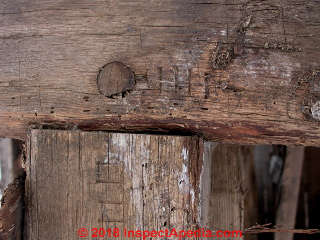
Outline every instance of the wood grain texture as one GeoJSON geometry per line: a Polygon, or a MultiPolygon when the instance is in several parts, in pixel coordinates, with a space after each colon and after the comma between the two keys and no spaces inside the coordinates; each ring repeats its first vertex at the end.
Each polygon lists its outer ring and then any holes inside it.
{"type": "Polygon", "coordinates": [[[24,178],[17,178],[9,184],[6,189],[1,199],[0,218],[0,240],[21,240],[23,235],[24,223],[24,213],[23,215],[24,209],[24,178]]]}
{"type": "Polygon", "coordinates": [[[0,201],[1,199],[0,208],[0,240],[21,240],[22,238],[24,226],[23,224],[24,220],[24,191],[25,193],[24,185],[25,173],[23,169],[24,156],[22,151],[24,146],[20,142],[9,139],[1,139],[0,142],[0,201]]]}
{"type": "Polygon", "coordinates": [[[13,182],[13,181],[15,177],[13,173],[13,150],[12,141],[11,139],[3,138],[5,139],[0,139],[0,188],[0,199],[3,194],[4,190],[5,190],[9,183],[13,182]]]}
{"type": "Polygon", "coordinates": [[[201,165],[200,156],[202,156],[202,141],[197,137],[187,137],[123,134],[96,132],[33,130],[30,137],[29,145],[30,151],[26,184],[27,196],[27,239],[33,240],[42,239],[55,240],[69,239],[78,239],[77,230],[82,227],[89,229],[94,227],[101,228],[117,227],[121,229],[125,227],[129,230],[178,229],[184,229],[196,227],[198,223],[200,193],[199,186],[201,165]]]}
{"type": "MultiPolygon", "coordinates": [[[[258,219],[258,210],[257,191],[255,183],[253,160],[253,146],[242,146],[227,144],[215,144],[207,141],[204,146],[204,157],[203,170],[205,172],[201,175],[203,179],[201,187],[202,191],[201,200],[201,224],[215,230],[242,230],[255,224],[258,219]]],[[[244,239],[251,240],[257,239],[255,235],[248,234],[244,239]]]]}
{"type": "MultiPolygon", "coordinates": [[[[242,230],[256,222],[256,193],[252,176],[253,170],[252,147],[243,147],[205,142],[198,137],[164,136],[135,134],[48,130],[32,130],[28,144],[30,154],[27,163],[26,195],[27,239],[78,239],[77,230],[82,227],[89,229],[94,227],[102,228],[116,227],[129,230],[162,230],[175,228],[177,231],[204,228],[212,230],[242,230]]],[[[246,236],[246,239],[255,239],[255,236],[246,236]]]]}
{"type": "MultiPolygon", "coordinates": [[[[289,147],[288,150],[288,155],[286,159],[283,173],[282,177],[281,188],[281,197],[277,213],[276,219],[276,223],[279,228],[286,229],[294,229],[296,225],[296,218],[299,200],[300,188],[302,175],[305,147],[289,147]]],[[[285,239],[290,240],[294,239],[294,233],[288,232],[279,232],[275,234],[275,240],[280,240],[285,239]]]]}
{"type": "Polygon", "coordinates": [[[318,1],[294,0],[242,0],[238,1],[202,0],[143,0],[137,1],[121,0],[39,1],[5,0],[0,2],[0,135],[4,136],[25,139],[27,129],[30,125],[67,128],[75,126],[85,130],[150,131],[180,131],[199,134],[207,139],[231,142],[319,145],[319,79],[319,34],[320,6],[318,1]],[[132,92],[124,98],[108,99],[99,93],[96,83],[99,68],[112,61],[121,61],[135,72],[137,82],[132,92]]]}

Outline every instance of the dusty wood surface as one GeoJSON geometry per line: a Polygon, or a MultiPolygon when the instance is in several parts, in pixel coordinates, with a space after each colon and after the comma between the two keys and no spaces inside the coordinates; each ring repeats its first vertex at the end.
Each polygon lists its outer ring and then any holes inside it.
{"type": "Polygon", "coordinates": [[[197,137],[162,136],[119,134],[112,134],[97,132],[88,133],[76,131],[54,131],[46,130],[40,131],[34,130],[31,135],[30,142],[29,170],[26,183],[27,189],[27,209],[28,235],[26,239],[69,239],[78,239],[77,230],[83,227],[88,229],[116,227],[130,230],[177,229],[195,228],[199,222],[199,186],[201,166],[200,156],[202,156],[202,141],[197,137]]]}
{"type": "Polygon", "coordinates": [[[202,0],[150,0],[132,1],[125,0],[37,1],[4,0],[0,4],[0,136],[26,139],[26,128],[31,125],[48,125],[52,127],[75,127],[88,130],[110,129],[125,131],[185,131],[202,135],[207,139],[234,142],[319,145],[319,133],[320,105],[317,101],[319,94],[319,39],[320,6],[318,1],[294,0],[242,0],[238,1],[202,0]],[[132,92],[123,98],[110,99],[100,94],[96,85],[97,75],[101,67],[112,61],[121,61],[135,72],[136,84],[132,92]]]}
{"type": "MultiPolygon", "coordinates": [[[[201,205],[203,216],[201,220],[201,224],[217,230],[223,229],[227,230],[236,229],[244,229],[257,223],[258,206],[257,201],[258,196],[255,183],[253,160],[253,147],[224,144],[214,144],[206,141],[205,146],[204,165],[204,172],[202,176],[205,180],[201,182],[202,196],[203,197],[201,205]]],[[[257,239],[255,235],[248,234],[244,239],[257,239]]]]}
{"type": "MultiPolygon", "coordinates": [[[[304,159],[304,155],[305,147],[292,147],[288,149],[288,155],[286,159],[282,178],[281,191],[281,195],[279,207],[277,213],[276,223],[278,227],[288,229],[295,229],[296,217],[298,206],[299,197],[301,181],[302,172],[304,159]]],[[[291,232],[280,232],[275,234],[275,240],[280,240],[284,239],[288,240],[292,240],[295,234],[291,232]]]]}

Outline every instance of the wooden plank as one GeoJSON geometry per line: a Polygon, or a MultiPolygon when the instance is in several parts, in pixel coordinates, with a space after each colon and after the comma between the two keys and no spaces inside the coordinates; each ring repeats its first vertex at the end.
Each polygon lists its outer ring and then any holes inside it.
{"type": "Polygon", "coordinates": [[[275,216],[276,212],[271,209],[275,209],[275,197],[272,182],[272,178],[270,175],[270,158],[273,149],[272,145],[259,145],[254,147],[254,154],[255,162],[254,162],[256,177],[258,192],[259,216],[258,223],[262,224],[275,223],[275,216]]]}
{"type": "MultiPolygon", "coordinates": [[[[288,147],[288,154],[286,159],[282,178],[281,189],[281,198],[279,206],[277,212],[276,225],[281,229],[295,229],[296,216],[298,205],[302,172],[303,167],[304,155],[305,147],[288,147]]],[[[280,240],[285,239],[290,240],[294,238],[294,234],[290,232],[279,232],[275,234],[275,240],[280,240]]]]}
{"type": "Polygon", "coordinates": [[[207,139],[243,143],[266,143],[319,145],[319,66],[320,54],[318,50],[320,14],[318,1],[295,0],[220,1],[176,0],[136,1],[122,0],[114,1],[86,0],[66,2],[62,0],[28,1],[15,0],[0,2],[0,136],[26,139],[26,129],[32,125],[50,127],[70,128],[75,127],[86,130],[96,130],[185,132],[201,134],[207,139]],[[122,62],[135,73],[136,83],[131,92],[124,97],[108,98],[100,94],[97,85],[97,76],[100,68],[113,61],[122,62]]]}
{"type": "MultiPolygon", "coordinates": [[[[201,206],[203,215],[201,224],[215,230],[242,230],[253,225],[257,222],[258,207],[257,194],[254,178],[253,153],[254,147],[250,146],[244,146],[225,144],[214,144],[206,141],[205,145],[204,166],[204,172],[203,177],[205,176],[206,180],[202,182],[202,186],[203,192],[201,206]]],[[[256,239],[256,235],[248,235],[243,239],[256,239]]]]}
{"type": "MultiPolygon", "coordinates": [[[[197,137],[162,136],[125,134],[95,132],[32,130],[30,138],[30,156],[28,160],[27,189],[27,204],[28,208],[27,221],[29,225],[27,239],[78,239],[77,230],[84,227],[90,231],[93,228],[115,228],[133,230],[155,230],[176,228],[181,230],[196,227],[198,222],[199,202],[199,187],[201,162],[199,158],[202,154],[202,141],[197,137]]],[[[90,236],[86,239],[95,239],[90,236]]]]}

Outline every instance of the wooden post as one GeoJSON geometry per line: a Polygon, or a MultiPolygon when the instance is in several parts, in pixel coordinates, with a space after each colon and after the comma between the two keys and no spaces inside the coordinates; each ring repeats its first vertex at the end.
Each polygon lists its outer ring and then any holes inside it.
{"type": "Polygon", "coordinates": [[[76,131],[44,131],[33,130],[30,139],[30,152],[28,173],[27,177],[28,235],[27,239],[79,239],[77,232],[79,228],[87,228],[90,234],[88,239],[92,239],[91,228],[125,228],[129,230],[178,229],[183,229],[196,227],[198,223],[199,203],[199,186],[201,166],[202,147],[203,142],[197,137],[159,136],[93,132],[89,133],[76,131]]]}
{"type": "MultiPolygon", "coordinates": [[[[284,229],[295,229],[296,216],[298,204],[302,172],[304,156],[304,147],[288,147],[288,155],[286,159],[282,178],[281,189],[281,198],[279,207],[277,213],[276,223],[279,228],[284,229]]],[[[275,240],[282,240],[284,239],[289,240],[293,239],[294,235],[292,232],[280,232],[275,234],[275,240]]]]}
{"type": "MultiPolygon", "coordinates": [[[[253,152],[254,146],[244,146],[224,144],[214,144],[206,141],[205,145],[204,166],[204,176],[206,176],[206,180],[201,182],[203,191],[202,214],[203,212],[202,224],[207,226],[211,229],[221,230],[238,229],[242,229],[254,225],[257,220],[257,193],[254,179],[253,152]]],[[[256,236],[246,236],[246,239],[256,239],[256,236]]]]}
{"type": "Polygon", "coordinates": [[[254,212],[248,182],[250,176],[242,173],[252,158],[250,148],[220,145],[215,150],[215,144],[206,142],[197,137],[181,136],[164,136],[137,134],[44,130],[32,130],[29,141],[29,155],[26,185],[27,191],[27,211],[28,232],[27,239],[79,239],[78,230],[85,227],[90,235],[88,239],[93,239],[91,228],[115,228],[131,230],[151,230],[170,229],[185,230],[205,227],[214,230],[242,230],[249,218],[248,213],[254,212]],[[238,158],[239,153],[242,157],[238,158]]]}

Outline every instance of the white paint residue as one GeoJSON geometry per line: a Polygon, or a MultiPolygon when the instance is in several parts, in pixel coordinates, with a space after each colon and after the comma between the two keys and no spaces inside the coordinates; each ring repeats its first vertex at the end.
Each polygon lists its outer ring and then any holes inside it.
{"type": "Polygon", "coordinates": [[[179,188],[181,191],[188,192],[189,181],[188,170],[187,166],[184,163],[182,169],[182,170],[179,180],[179,188]]]}
{"type": "Polygon", "coordinates": [[[185,161],[189,160],[188,159],[188,154],[189,156],[188,151],[186,148],[183,148],[182,151],[182,153],[181,153],[184,160],[185,161]]]}
{"type": "Polygon", "coordinates": [[[106,152],[107,152],[106,156],[104,160],[104,163],[108,163],[109,154],[108,149],[108,143],[105,144],[106,148],[106,152]]]}
{"type": "Polygon", "coordinates": [[[195,193],[193,188],[191,188],[190,191],[191,200],[192,204],[194,204],[195,198],[195,193]]]}
{"type": "MultiPolygon", "coordinates": [[[[194,204],[195,196],[195,192],[192,185],[190,184],[188,167],[184,164],[183,164],[181,173],[180,174],[180,178],[179,176],[178,181],[179,191],[183,193],[190,193],[191,199],[192,204],[194,204]]],[[[188,160],[188,152],[183,149],[182,154],[184,160],[188,160]]]]}
{"type": "MultiPolygon", "coordinates": [[[[135,153],[141,155],[133,158],[131,155],[131,151],[130,147],[135,147],[130,145],[130,141],[135,142],[135,138],[139,138],[139,135],[135,136],[130,134],[113,134],[110,143],[109,147],[113,150],[109,152],[109,164],[123,164],[124,168],[124,174],[132,179],[132,191],[130,191],[130,196],[134,207],[136,212],[139,213],[143,212],[143,201],[142,197],[141,190],[143,184],[147,184],[147,174],[142,174],[142,164],[148,163],[149,159],[149,151],[145,145],[141,145],[140,149],[135,153]]],[[[135,227],[138,229],[143,229],[143,220],[141,214],[135,214],[135,227]]]]}
{"type": "Polygon", "coordinates": [[[317,101],[311,108],[312,117],[317,120],[320,120],[320,101],[317,101]]]}
{"type": "Polygon", "coordinates": [[[227,34],[227,31],[225,30],[221,30],[220,33],[224,36],[228,35],[227,34]]]}

